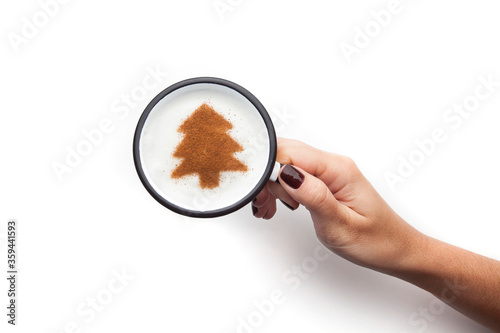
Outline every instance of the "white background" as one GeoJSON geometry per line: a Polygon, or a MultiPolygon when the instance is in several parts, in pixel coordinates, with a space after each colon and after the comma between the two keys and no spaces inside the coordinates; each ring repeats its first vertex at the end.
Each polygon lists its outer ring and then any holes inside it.
{"type": "MultiPolygon", "coordinates": [[[[352,44],[356,30],[373,20],[369,13],[387,8],[389,1],[297,1],[233,0],[233,10],[226,12],[222,21],[210,0],[184,1],[68,1],[36,34],[15,50],[8,36],[22,33],[23,25],[42,9],[37,1],[1,2],[0,11],[1,154],[0,187],[2,234],[9,218],[19,219],[19,292],[18,325],[12,332],[63,332],[74,321],[79,332],[237,332],[238,318],[246,318],[257,310],[253,302],[268,299],[272,290],[280,289],[286,298],[253,332],[487,332],[481,327],[449,308],[424,324],[411,323],[410,317],[420,308],[428,308],[433,296],[401,281],[356,266],[333,255],[323,263],[294,291],[282,278],[290,268],[312,255],[318,243],[306,210],[291,212],[281,206],[273,221],[254,220],[249,206],[222,219],[192,220],[175,215],[158,204],[143,188],[133,167],[131,143],[136,122],[149,100],[171,83],[193,76],[218,76],[237,82],[253,92],[275,117],[279,135],[299,139],[323,149],[351,156],[392,207],[417,229],[448,242],[500,260],[498,244],[499,160],[500,87],[456,131],[441,119],[446,110],[474,93],[480,74],[500,80],[499,3],[493,0],[461,1],[401,0],[402,11],[348,63],[339,46],[343,41],[352,44]],[[417,148],[414,141],[428,138],[435,127],[445,128],[448,138],[393,192],[383,174],[397,171],[399,155],[406,157],[417,148]],[[82,132],[97,128],[103,119],[111,119],[114,127],[82,162],[59,180],[52,166],[54,162],[64,163],[68,147],[74,148],[85,138],[82,132]],[[115,269],[135,277],[90,320],[76,312],[90,297],[103,296],[115,269]],[[112,110],[115,102],[138,87],[151,69],[158,68],[169,74],[122,118],[112,110]]],[[[6,284],[1,278],[2,332],[6,331],[6,284]]],[[[5,240],[1,238],[2,268],[5,264],[5,240]]]]}

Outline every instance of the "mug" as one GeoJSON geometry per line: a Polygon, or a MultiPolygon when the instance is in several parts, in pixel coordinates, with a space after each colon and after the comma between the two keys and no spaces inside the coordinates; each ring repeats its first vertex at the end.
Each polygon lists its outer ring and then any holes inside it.
{"type": "Polygon", "coordinates": [[[275,130],[270,117],[266,110],[256,97],[240,85],[224,79],[211,77],[199,77],[181,81],[172,85],[161,92],[149,103],[138,121],[133,141],[133,155],[135,167],[141,182],[154,199],[170,210],[185,216],[203,218],[217,217],[232,213],[246,205],[255,198],[269,180],[277,181],[280,165],[276,161],[277,143],[275,130]],[[210,157],[206,162],[216,169],[222,161],[221,156],[245,167],[238,171],[222,171],[213,177],[219,180],[217,186],[203,187],[204,171],[202,164],[198,173],[193,172],[177,177],[175,171],[184,163],[188,164],[191,171],[197,167],[196,160],[199,156],[210,157]],[[214,119],[223,126],[223,130],[212,131],[214,119]],[[213,160],[205,148],[208,144],[212,146],[213,160]],[[229,142],[232,149],[221,151],[229,142]],[[181,148],[190,147],[180,155],[181,148]]]}

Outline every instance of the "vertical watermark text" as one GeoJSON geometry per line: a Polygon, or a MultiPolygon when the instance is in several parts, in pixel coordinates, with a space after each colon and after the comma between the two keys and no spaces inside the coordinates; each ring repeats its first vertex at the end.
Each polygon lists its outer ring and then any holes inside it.
{"type": "Polygon", "coordinates": [[[18,267],[17,238],[18,235],[17,230],[18,225],[16,220],[12,219],[7,222],[7,274],[8,288],[7,295],[8,299],[7,312],[7,320],[8,324],[15,325],[18,317],[18,306],[17,301],[18,287],[17,283],[18,279],[18,267]]]}

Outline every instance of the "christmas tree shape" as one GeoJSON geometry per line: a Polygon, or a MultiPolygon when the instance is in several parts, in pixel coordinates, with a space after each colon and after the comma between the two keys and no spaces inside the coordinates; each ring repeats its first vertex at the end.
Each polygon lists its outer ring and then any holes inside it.
{"type": "Polygon", "coordinates": [[[184,134],[183,140],[179,144],[173,154],[174,157],[182,159],[181,164],[176,167],[170,176],[175,179],[181,178],[185,176],[198,174],[200,187],[211,189],[218,187],[220,183],[220,173],[227,171],[235,171],[246,172],[248,169],[246,165],[234,157],[234,153],[243,151],[243,147],[230,136],[227,132],[233,128],[233,125],[210,106],[204,103],[193,112],[181,125],[178,129],[179,132],[184,134]]]}

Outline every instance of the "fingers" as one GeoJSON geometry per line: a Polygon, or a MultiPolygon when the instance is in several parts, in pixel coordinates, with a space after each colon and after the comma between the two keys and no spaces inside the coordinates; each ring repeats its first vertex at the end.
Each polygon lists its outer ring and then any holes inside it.
{"type": "Polygon", "coordinates": [[[294,210],[298,208],[300,204],[292,198],[280,184],[275,182],[269,182],[267,187],[269,191],[272,195],[280,200],[284,206],[292,210],[294,210]]]}
{"type": "Polygon", "coordinates": [[[252,212],[255,217],[260,218],[269,219],[273,217],[276,212],[276,201],[275,197],[271,194],[266,186],[257,196],[252,202],[252,212]]]}
{"type": "Polygon", "coordinates": [[[267,185],[257,196],[252,202],[252,212],[254,216],[258,218],[271,219],[275,214],[277,210],[276,198],[280,200],[283,205],[284,206],[291,210],[295,210],[299,207],[299,203],[292,198],[283,188],[279,183],[274,182],[270,181],[267,185]]]}
{"type": "Polygon", "coordinates": [[[341,220],[345,221],[347,217],[347,212],[344,206],[338,202],[330,190],[323,181],[319,179],[300,168],[287,164],[281,169],[279,177],[283,189],[297,202],[305,206],[311,213],[313,220],[317,220],[332,221],[341,220]]]}
{"type": "Polygon", "coordinates": [[[275,214],[277,209],[276,208],[276,200],[273,198],[268,201],[268,206],[267,204],[268,209],[266,213],[263,217],[264,219],[268,220],[272,218],[275,214]]]}
{"type": "Polygon", "coordinates": [[[333,216],[346,218],[348,214],[347,207],[363,210],[355,205],[354,200],[360,188],[365,188],[370,186],[353,161],[347,157],[326,152],[307,145],[299,141],[282,138],[278,138],[277,161],[283,164],[290,164],[296,166],[297,170],[301,170],[305,178],[310,180],[307,185],[299,190],[283,182],[282,175],[284,168],[280,172],[280,184],[269,182],[267,186],[257,197],[252,206],[253,213],[257,217],[271,218],[276,212],[276,205],[275,198],[280,199],[285,206],[293,210],[302,204],[314,215],[332,214],[333,216]],[[329,209],[323,209],[324,205],[329,209]]]}

